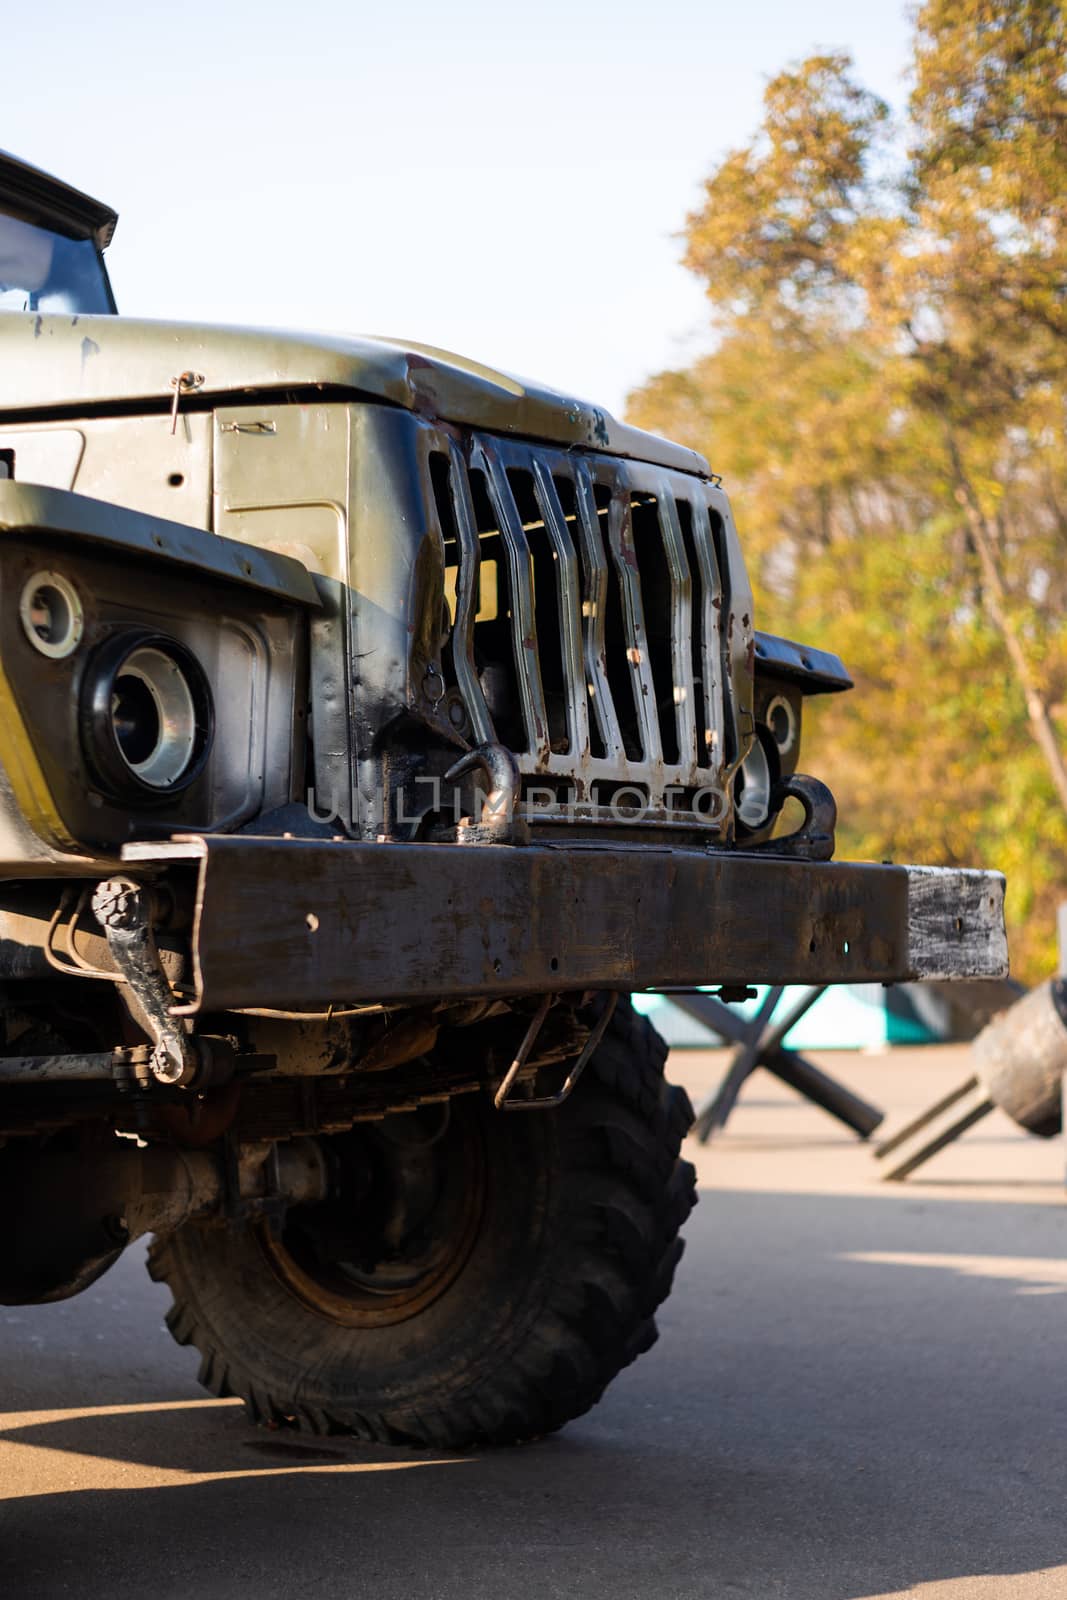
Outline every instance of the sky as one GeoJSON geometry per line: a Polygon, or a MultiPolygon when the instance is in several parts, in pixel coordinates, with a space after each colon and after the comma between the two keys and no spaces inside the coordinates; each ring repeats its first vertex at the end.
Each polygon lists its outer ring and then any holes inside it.
{"type": "Polygon", "coordinates": [[[866,84],[898,107],[904,102],[909,28],[904,5],[893,0],[615,0],[614,4],[535,0],[521,6],[473,0],[340,3],[336,0],[180,0],[157,6],[123,0],[41,0],[4,15],[5,84],[0,109],[0,144],[116,207],[121,221],[108,258],[120,310],[130,315],[392,336],[434,344],[573,393],[622,414],[627,393],[656,371],[684,364],[710,344],[701,286],[679,266],[679,232],[715,162],[754,132],[767,78],[817,48],[848,48],[866,84]]]}

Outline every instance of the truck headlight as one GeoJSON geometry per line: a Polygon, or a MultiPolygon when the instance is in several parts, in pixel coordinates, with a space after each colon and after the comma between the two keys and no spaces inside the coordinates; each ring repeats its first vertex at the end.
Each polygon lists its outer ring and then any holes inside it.
{"type": "Polygon", "coordinates": [[[82,689],[81,715],[84,752],[101,781],[113,794],[164,797],[186,789],[201,772],[211,744],[213,713],[210,691],[202,669],[193,654],[173,639],[137,630],[124,630],[107,640],[90,662],[82,689]]]}

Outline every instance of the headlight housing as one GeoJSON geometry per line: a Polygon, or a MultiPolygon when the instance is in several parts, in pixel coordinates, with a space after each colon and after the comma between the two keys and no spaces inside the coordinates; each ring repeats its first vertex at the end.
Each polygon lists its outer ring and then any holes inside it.
{"type": "Polygon", "coordinates": [[[186,790],[202,772],[210,750],[214,727],[214,710],[206,676],[193,653],[173,638],[136,629],[124,629],[109,637],[88,663],[82,687],[80,723],[85,756],[102,786],[116,798],[165,799],[186,790]]]}

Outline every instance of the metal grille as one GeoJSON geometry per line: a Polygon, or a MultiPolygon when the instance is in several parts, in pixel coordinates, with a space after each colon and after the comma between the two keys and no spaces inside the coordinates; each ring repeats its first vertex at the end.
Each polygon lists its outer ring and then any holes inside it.
{"type": "Polygon", "coordinates": [[[693,477],[610,457],[582,456],[477,436],[466,453],[454,442],[432,457],[431,472],[453,606],[449,674],[464,703],[475,742],[498,740],[516,753],[534,819],[556,820],[563,810],[594,820],[625,820],[629,808],[646,820],[722,828],[728,809],[724,790],[737,752],[724,633],[729,604],[729,581],[719,516],[709,504],[710,486],[693,477]]]}

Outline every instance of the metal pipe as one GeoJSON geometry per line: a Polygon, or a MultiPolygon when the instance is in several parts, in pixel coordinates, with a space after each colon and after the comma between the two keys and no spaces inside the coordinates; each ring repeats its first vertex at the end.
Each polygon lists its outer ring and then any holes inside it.
{"type": "Polygon", "coordinates": [[[760,1064],[789,1086],[849,1127],[862,1139],[868,1138],[884,1121],[884,1113],[861,1098],[830,1077],[801,1055],[779,1046],[761,1058],[760,1064]]]}
{"type": "Polygon", "coordinates": [[[115,1077],[116,1059],[113,1051],[62,1055],[0,1057],[0,1082],[31,1084],[44,1082],[99,1081],[111,1080],[115,1077]]]}
{"type": "Polygon", "coordinates": [[[974,1073],[905,1126],[876,1150],[882,1180],[899,1182],[998,1107],[1026,1131],[1047,1138],[1059,1133],[1063,1125],[1063,1096],[1067,1073],[1067,980],[1058,977],[1039,986],[993,1018],[971,1044],[974,1073]]]}
{"type": "Polygon", "coordinates": [[[953,1096],[947,1096],[923,1116],[917,1119],[876,1153],[878,1159],[887,1161],[878,1174],[883,1181],[902,1181],[991,1112],[995,1105],[977,1078],[971,1077],[953,1096]],[[952,1113],[948,1121],[941,1124],[934,1133],[930,1131],[947,1110],[952,1113]]]}
{"type": "Polygon", "coordinates": [[[1067,1068],[1067,980],[1055,979],[1043,983],[993,1019],[972,1043],[972,1056],[976,1073],[992,1101],[1024,1129],[1041,1137],[1051,1137],[1062,1131],[1062,1086],[1067,1068]]]}

